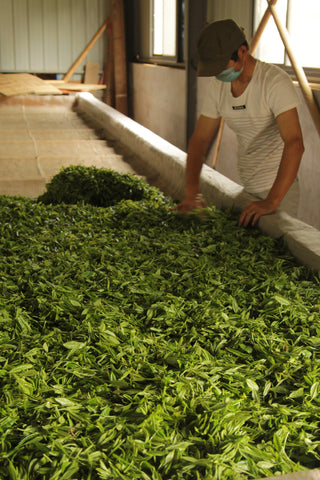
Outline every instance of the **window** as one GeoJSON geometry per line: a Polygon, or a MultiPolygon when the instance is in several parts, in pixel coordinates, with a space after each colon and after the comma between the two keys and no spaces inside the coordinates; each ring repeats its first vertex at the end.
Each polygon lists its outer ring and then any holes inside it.
{"type": "Polygon", "coordinates": [[[176,2],[171,0],[153,0],[153,55],[176,56],[176,2]]]}
{"type": "Polygon", "coordinates": [[[152,0],[152,6],[151,10],[152,14],[152,48],[151,57],[161,57],[161,59],[173,62],[179,62],[183,61],[183,34],[184,0],[152,0]]]}
{"type": "MultiPolygon", "coordinates": [[[[290,36],[292,49],[297,60],[300,65],[311,72],[316,73],[320,76],[320,57],[319,53],[320,37],[320,0],[278,0],[275,6],[282,23],[287,29],[290,36]],[[319,69],[317,72],[312,69],[319,69]]],[[[279,64],[289,67],[291,65],[273,18],[271,17],[263,33],[255,52],[255,56],[260,59],[267,62],[279,64]]],[[[255,0],[254,25],[254,31],[257,28],[267,6],[266,0],[255,0]]]]}

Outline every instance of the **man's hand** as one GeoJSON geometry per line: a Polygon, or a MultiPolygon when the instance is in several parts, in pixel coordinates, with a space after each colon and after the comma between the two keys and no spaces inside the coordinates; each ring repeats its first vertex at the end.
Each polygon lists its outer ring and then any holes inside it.
{"type": "Polygon", "coordinates": [[[183,214],[196,210],[202,209],[207,207],[207,205],[202,195],[203,194],[197,194],[192,196],[187,196],[175,207],[171,209],[174,211],[178,211],[179,214],[183,214]]]}
{"type": "Polygon", "coordinates": [[[268,215],[274,213],[277,207],[269,200],[265,199],[265,200],[250,202],[241,213],[238,224],[241,226],[247,227],[249,224],[255,226],[261,216],[268,215]]]}
{"type": "Polygon", "coordinates": [[[188,144],[186,164],[185,198],[176,207],[171,210],[176,210],[179,214],[183,214],[208,207],[200,192],[200,175],[203,163],[209,148],[219,128],[220,122],[220,118],[212,118],[200,115],[193,134],[188,144]]]}

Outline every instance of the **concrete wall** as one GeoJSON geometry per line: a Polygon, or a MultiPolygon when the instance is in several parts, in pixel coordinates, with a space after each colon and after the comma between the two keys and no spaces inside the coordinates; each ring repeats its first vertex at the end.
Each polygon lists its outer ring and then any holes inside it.
{"type": "Polygon", "coordinates": [[[134,119],[141,124],[165,139],[182,150],[186,150],[186,75],[184,69],[152,65],[153,64],[134,63],[130,65],[132,81],[131,96],[133,105],[134,119]]]}

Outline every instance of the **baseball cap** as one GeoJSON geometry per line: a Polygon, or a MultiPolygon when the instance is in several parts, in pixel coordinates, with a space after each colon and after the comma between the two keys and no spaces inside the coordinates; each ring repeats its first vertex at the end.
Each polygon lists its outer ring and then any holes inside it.
{"type": "Polygon", "coordinates": [[[197,72],[197,76],[216,76],[224,70],[229,61],[231,56],[246,40],[243,30],[231,19],[227,19],[209,23],[200,33],[197,45],[199,57],[197,72]]]}

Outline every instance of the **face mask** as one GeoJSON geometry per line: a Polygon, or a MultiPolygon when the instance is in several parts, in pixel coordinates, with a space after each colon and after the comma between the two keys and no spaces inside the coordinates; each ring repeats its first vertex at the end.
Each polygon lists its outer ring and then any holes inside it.
{"type": "Polygon", "coordinates": [[[239,77],[243,70],[243,66],[240,71],[235,71],[233,67],[228,68],[230,69],[223,70],[220,74],[216,75],[216,78],[221,81],[224,82],[231,82],[235,80],[239,77]]]}

